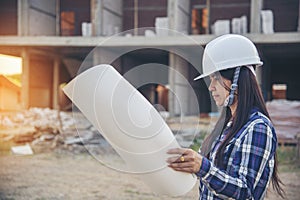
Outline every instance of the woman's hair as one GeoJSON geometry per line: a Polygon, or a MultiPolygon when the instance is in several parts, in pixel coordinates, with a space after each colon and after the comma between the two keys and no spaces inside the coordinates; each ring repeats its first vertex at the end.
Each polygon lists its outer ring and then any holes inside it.
{"type": "MultiPolygon", "coordinates": [[[[231,128],[227,134],[224,140],[220,145],[217,151],[216,156],[216,166],[223,168],[224,158],[224,152],[226,147],[229,142],[235,135],[247,122],[251,113],[251,110],[255,107],[262,113],[270,119],[270,117],[265,105],[265,103],[261,91],[254,75],[248,67],[241,67],[240,73],[238,81],[238,90],[237,94],[238,98],[236,111],[236,115],[233,119],[231,128]]],[[[221,112],[220,117],[215,126],[211,134],[205,138],[201,148],[201,152],[204,156],[208,157],[211,150],[212,144],[216,139],[220,135],[227,124],[232,118],[231,111],[229,107],[224,107],[221,112]]],[[[278,176],[277,167],[277,157],[275,152],[275,159],[274,170],[272,176],[272,183],[273,187],[280,196],[284,199],[284,192],[281,186],[282,183],[278,176]]],[[[235,68],[220,71],[221,76],[224,78],[232,81],[235,70],[235,68]]],[[[229,92],[230,88],[223,83],[221,83],[229,92]]],[[[220,78],[219,81],[223,81],[220,78]]]]}

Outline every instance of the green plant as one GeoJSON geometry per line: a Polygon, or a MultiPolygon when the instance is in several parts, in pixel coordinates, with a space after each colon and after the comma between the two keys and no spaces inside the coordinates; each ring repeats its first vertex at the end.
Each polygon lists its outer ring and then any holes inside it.
{"type": "Polygon", "coordinates": [[[277,157],[279,164],[294,164],[296,161],[297,156],[296,155],[297,148],[294,146],[279,146],[277,149],[277,157]]]}
{"type": "Polygon", "coordinates": [[[194,151],[198,151],[201,146],[203,141],[205,137],[208,133],[204,131],[200,131],[200,133],[194,138],[193,143],[194,144],[190,145],[190,148],[194,150],[194,151]]]}

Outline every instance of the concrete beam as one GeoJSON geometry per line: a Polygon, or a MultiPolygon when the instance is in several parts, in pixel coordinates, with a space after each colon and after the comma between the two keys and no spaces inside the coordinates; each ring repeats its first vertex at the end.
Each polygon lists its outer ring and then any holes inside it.
{"type": "MultiPolygon", "coordinates": [[[[51,47],[96,47],[94,46],[104,47],[166,47],[195,46],[200,45],[204,45],[216,37],[215,35],[191,35],[187,36],[180,36],[158,37],[153,37],[137,36],[129,38],[127,37],[113,37],[109,38],[105,37],[66,37],[44,36],[26,36],[22,37],[16,36],[0,36],[0,46],[6,46],[25,47],[23,46],[38,47],[44,46],[51,47]]],[[[295,43],[300,43],[300,32],[291,32],[287,33],[261,34],[247,34],[243,35],[251,39],[254,43],[265,44],[295,43]]]]}

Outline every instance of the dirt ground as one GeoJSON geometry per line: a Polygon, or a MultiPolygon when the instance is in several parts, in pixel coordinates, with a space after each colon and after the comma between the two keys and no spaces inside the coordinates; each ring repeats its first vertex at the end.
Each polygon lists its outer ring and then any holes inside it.
{"type": "MultiPolygon", "coordinates": [[[[49,199],[53,200],[68,199],[107,199],[136,200],[145,199],[149,200],[154,199],[198,199],[198,184],[189,193],[184,196],[180,197],[159,196],[152,193],[150,189],[135,175],[123,173],[113,170],[103,165],[88,154],[78,154],[62,152],[49,152],[25,156],[17,156],[9,154],[0,155],[0,199],[49,199]]],[[[281,170],[280,176],[285,184],[285,190],[287,194],[287,199],[296,200],[300,200],[300,169],[294,170],[281,170]]],[[[271,200],[281,199],[271,191],[266,199],[271,200]]]]}

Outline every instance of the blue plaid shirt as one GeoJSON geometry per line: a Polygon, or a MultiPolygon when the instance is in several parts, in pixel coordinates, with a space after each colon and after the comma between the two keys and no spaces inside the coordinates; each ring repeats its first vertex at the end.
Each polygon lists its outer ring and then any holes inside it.
{"type": "Polygon", "coordinates": [[[225,128],[219,140],[216,140],[212,147],[213,147],[208,159],[203,157],[201,168],[196,174],[200,179],[200,184],[199,189],[200,195],[200,199],[210,200],[211,199],[226,199],[230,198],[235,199],[263,199],[273,172],[274,166],[274,157],[277,145],[277,140],[275,131],[269,119],[261,113],[256,110],[253,110],[248,121],[229,143],[226,147],[224,154],[224,160],[225,168],[221,169],[215,166],[215,160],[216,152],[220,144],[227,132],[225,128]]]}

